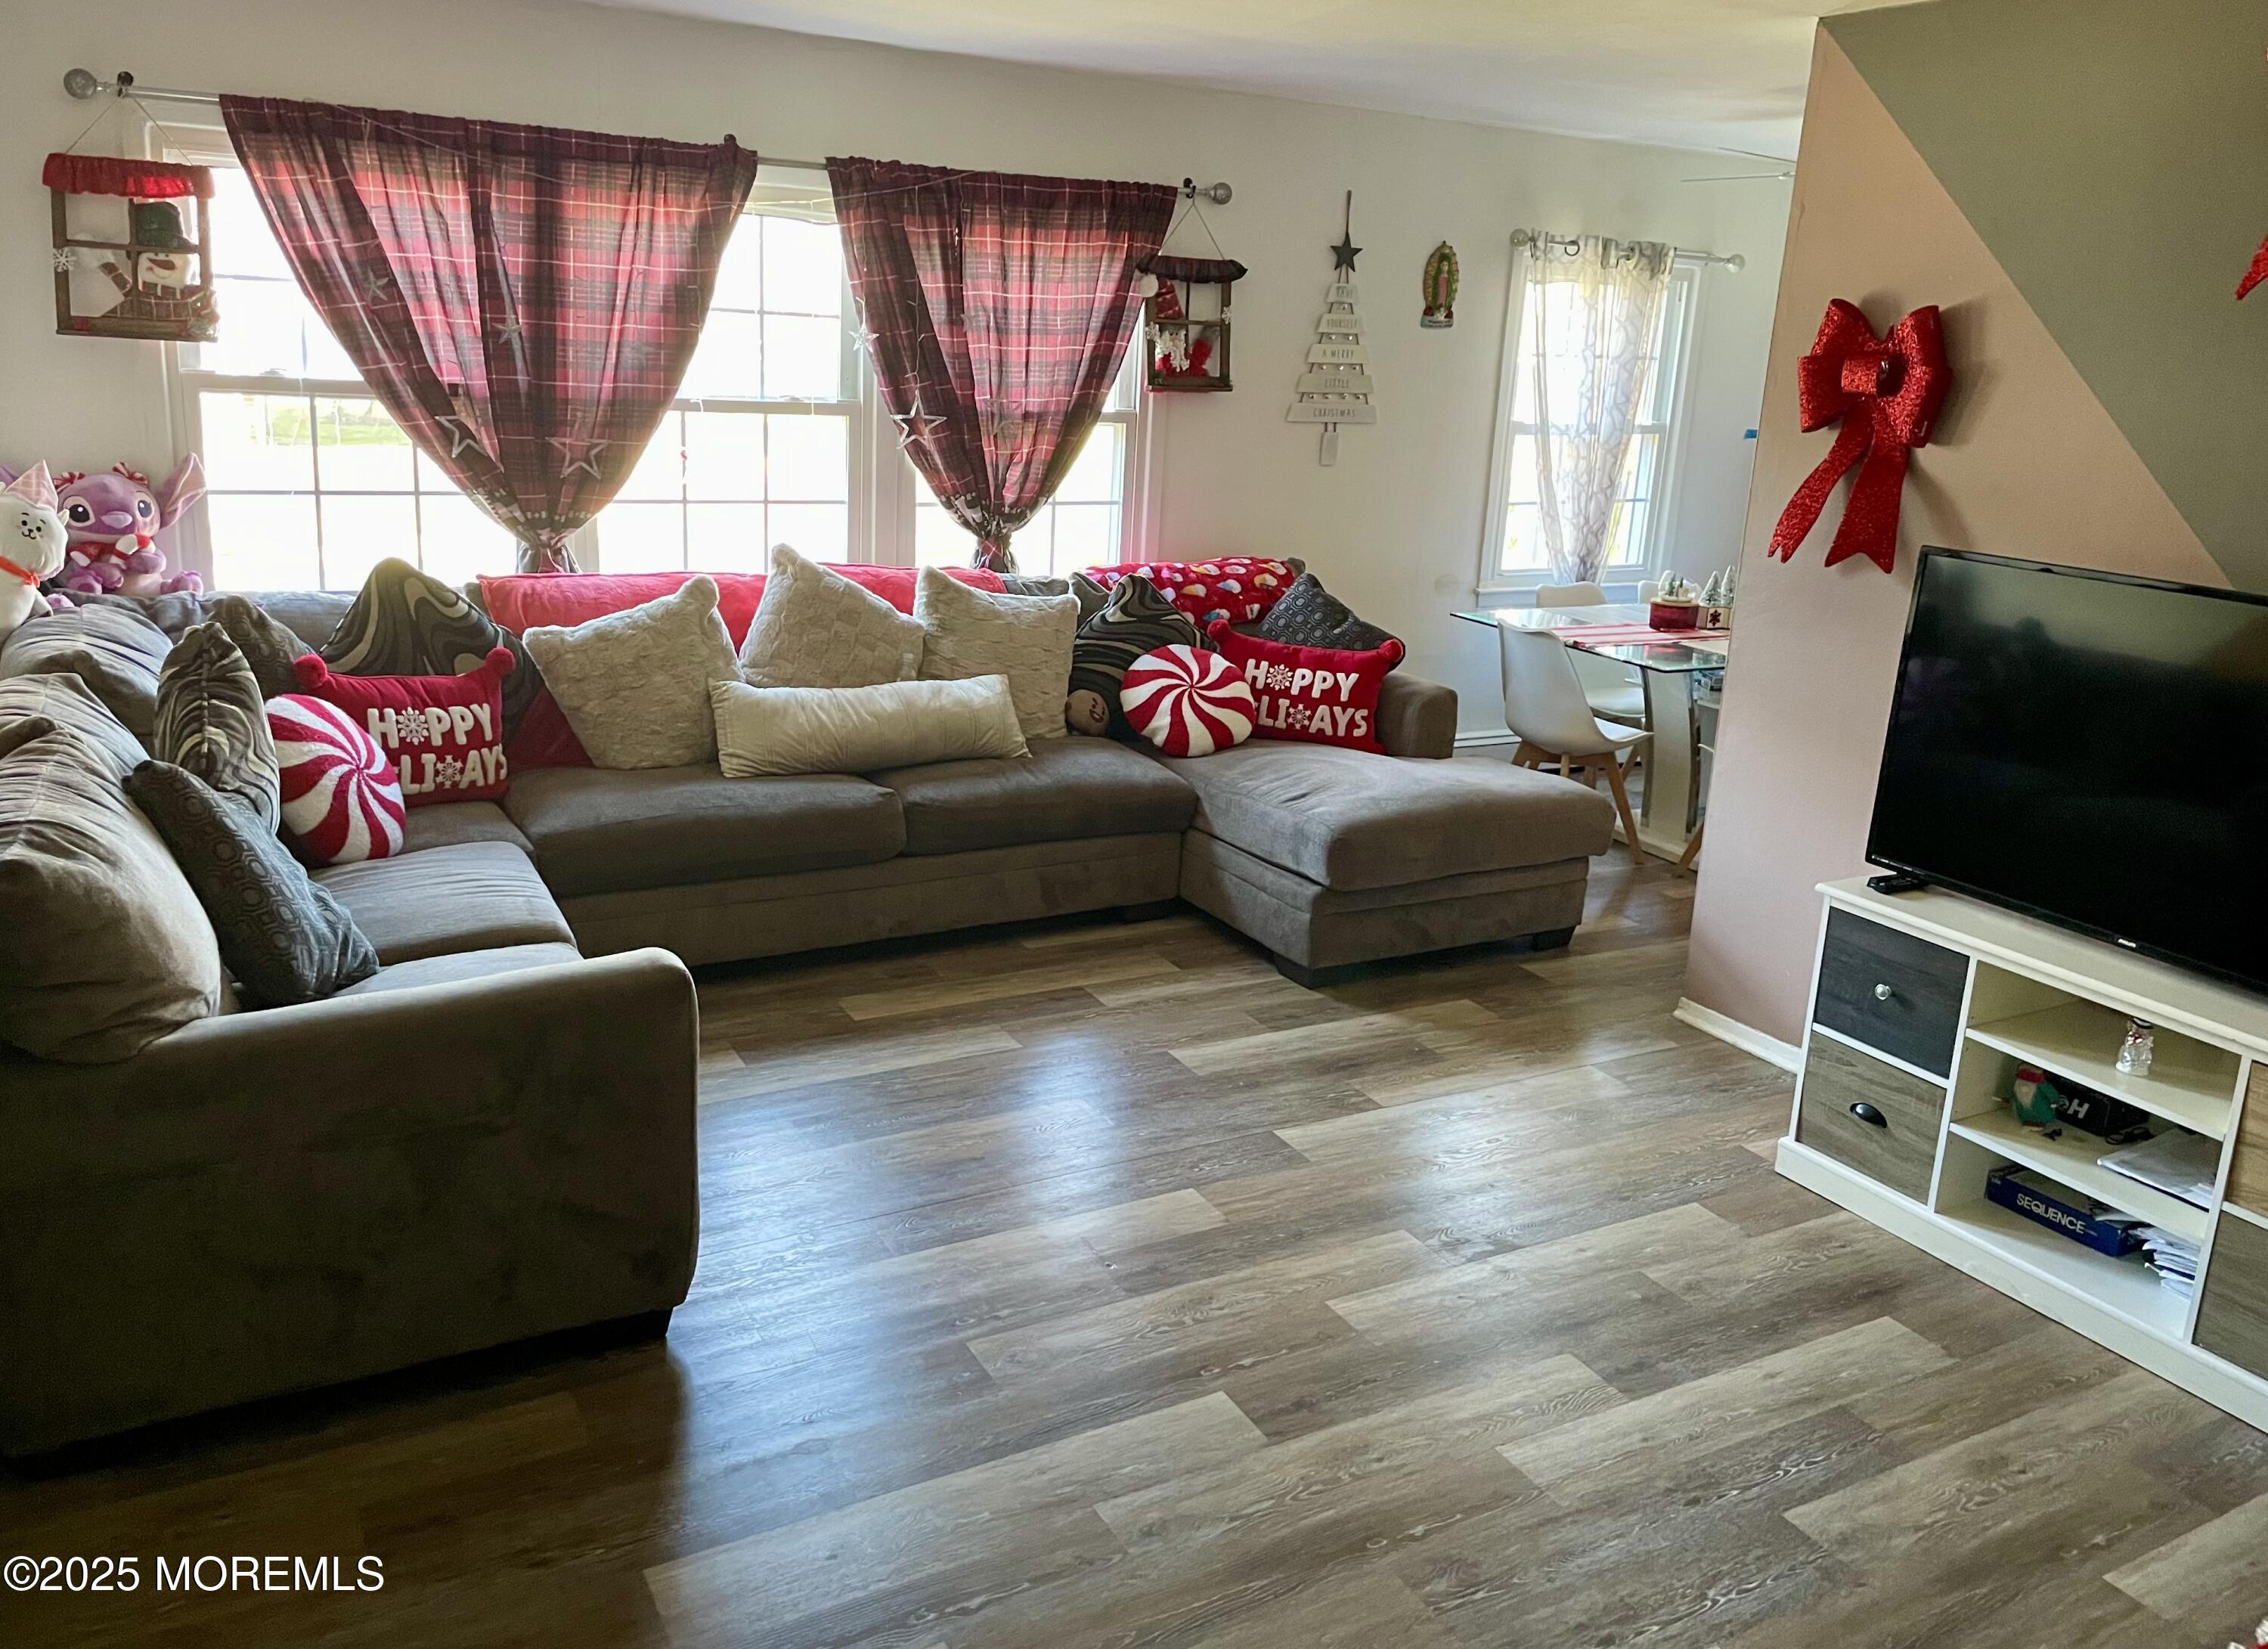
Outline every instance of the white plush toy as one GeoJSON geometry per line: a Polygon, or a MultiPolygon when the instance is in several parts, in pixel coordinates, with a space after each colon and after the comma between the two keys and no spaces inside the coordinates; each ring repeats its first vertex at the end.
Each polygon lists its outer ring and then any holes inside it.
{"type": "Polygon", "coordinates": [[[63,567],[69,534],[57,509],[57,494],[44,462],[35,464],[0,491],[0,642],[36,615],[48,614],[50,604],[39,587],[63,567]]]}

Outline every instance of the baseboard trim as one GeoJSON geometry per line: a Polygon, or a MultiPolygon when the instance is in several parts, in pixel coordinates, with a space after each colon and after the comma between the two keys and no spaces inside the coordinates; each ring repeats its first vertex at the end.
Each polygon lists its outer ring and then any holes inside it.
{"type": "Polygon", "coordinates": [[[1791,1072],[1799,1070],[1802,1050],[1797,1045],[1778,1040],[1719,1012],[1681,997],[1673,1013],[1673,1018],[1735,1048],[1791,1072]]]}
{"type": "Polygon", "coordinates": [[[1519,737],[1506,729],[1483,729],[1456,733],[1453,747],[1461,750],[1492,747],[1517,745],[1519,737]]]}

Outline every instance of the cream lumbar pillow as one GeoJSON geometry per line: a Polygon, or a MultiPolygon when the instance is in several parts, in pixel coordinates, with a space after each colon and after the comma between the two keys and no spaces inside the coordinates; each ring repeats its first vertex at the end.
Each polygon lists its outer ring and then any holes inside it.
{"type": "Polygon", "coordinates": [[[595,767],[617,769],[689,765],[712,760],[718,753],[709,691],[712,682],[737,681],[736,658],[718,608],[718,586],[707,575],[696,575],[669,596],[570,628],[543,625],[525,630],[522,642],[595,767]]]}
{"type": "Polygon", "coordinates": [[[863,773],[932,762],[984,757],[1020,758],[1029,755],[1005,677],[992,675],[951,681],[900,681],[844,688],[758,688],[734,682],[716,683],[711,689],[722,771],[733,777],[814,773],[863,773]]]}
{"type": "Polygon", "coordinates": [[[1064,705],[1080,609],[1077,596],[1043,597],[991,593],[966,585],[938,569],[925,566],[918,573],[914,614],[925,632],[920,675],[924,680],[961,680],[992,674],[1005,675],[1020,728],[1027,740],[1064,736],[1064,705]]]}
{"type": "Polygon", "coordinates": [[[768,578],[739,658],[743,678],[754,687],[852,688],[916,678],[924,643],[920,622],[853,581],[809,560],[784,543],[773,547],[768,578]]]}

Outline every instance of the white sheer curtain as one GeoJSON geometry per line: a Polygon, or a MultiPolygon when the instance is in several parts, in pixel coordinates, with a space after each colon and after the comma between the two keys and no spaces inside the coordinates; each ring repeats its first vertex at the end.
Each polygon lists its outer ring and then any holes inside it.
{"type": "Polygon", "coordinates": [[[1563,584],[1595,580],[1605,563],[1612,512],[1646,386],[1646,366],[1670,282],[1675,249],[1661,243],[1585,237],[1577,241],[1529,230],[1518,248],[1521,386],[1532,398],[1542,540],[1555,578],[1563,584]]]}

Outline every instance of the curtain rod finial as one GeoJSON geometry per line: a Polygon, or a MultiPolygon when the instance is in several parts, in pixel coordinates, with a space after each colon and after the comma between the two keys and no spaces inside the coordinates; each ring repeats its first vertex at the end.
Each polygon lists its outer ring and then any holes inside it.
{"type": "Polygon", "coordinates": [[[66,72],[63,81],[63,88],[70,96],[77,100],[88,100],[99,94],[103,88],[102,81],[92,72],[82,68],[72,68],[66,72]]]}

